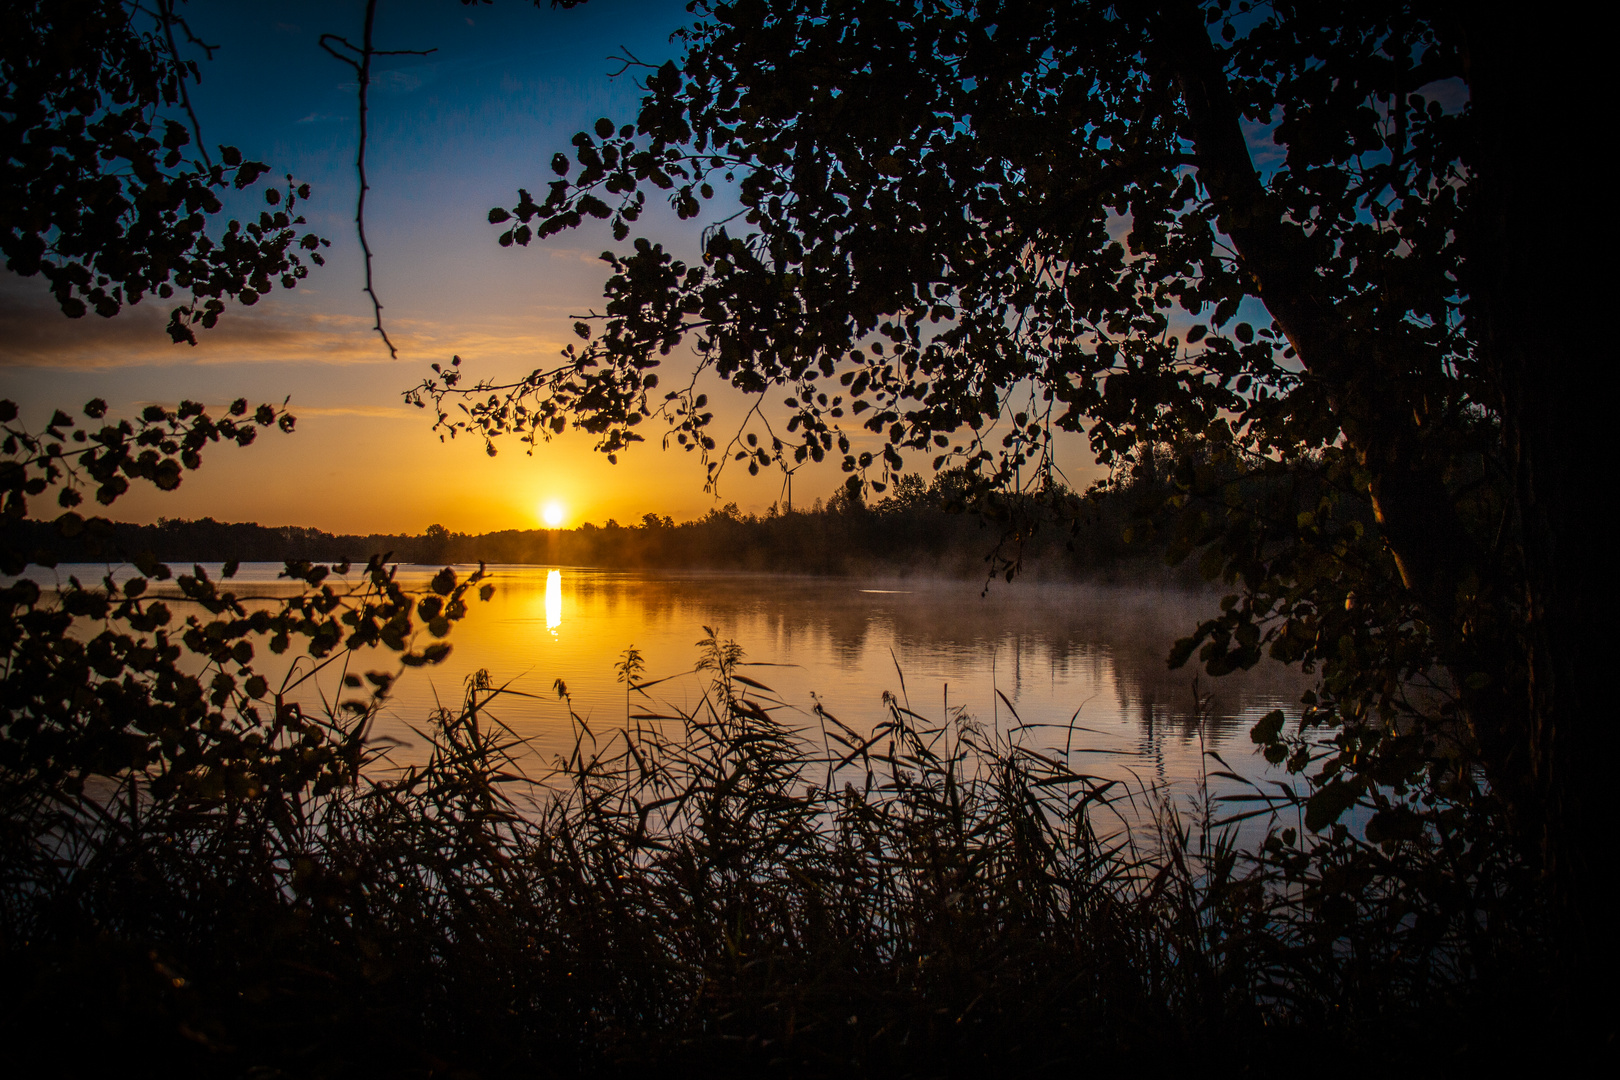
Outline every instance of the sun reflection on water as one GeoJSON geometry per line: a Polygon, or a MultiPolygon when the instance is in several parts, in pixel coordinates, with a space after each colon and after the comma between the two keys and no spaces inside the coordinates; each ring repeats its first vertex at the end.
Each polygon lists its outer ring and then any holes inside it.
{"type": "Polygon", "coordinates": [[[557,630],[562,620],[562,594],[560,570],[553,569],[549,571],[546,578],[545,601],[546,624],[553,637],[557,636],[557,630]]]}

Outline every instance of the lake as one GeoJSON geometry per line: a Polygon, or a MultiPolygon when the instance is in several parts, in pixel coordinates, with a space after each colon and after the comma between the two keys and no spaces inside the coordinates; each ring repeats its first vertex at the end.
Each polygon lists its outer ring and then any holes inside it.
{"type": "MultiPolygon", "coordinates": [[[[903,579],[850,579],[711,572],[620,571],[571,567],[491,566],[494,593],[453,630],[453,652],[441,666],[406,671],[372,733],[401,741],[394,758],[408,762],[423,746],[416,731],[436,706],[460,704],[468,677],[480,669],[518,693],[498,699],[491,712],[529,743],[537,773],[572,746],[574,731],[553,684],[563,679],[575,709],[599,734],[625,723],[628,703],[612,667],[632,645],[645,659],[644,680],[669,678],[629,704],[634,711],[690,710],[700,702],[707,680],[692,671],[707,626],[744,649],[748,677],[769,686],[782,705],[775,715],[821,739],[814,702],[856,731],[868,731],[886,716],[882,694],[891,691],[932,722],[963,715],[1009,738],[1067,756],[1076,770],[1168,791],[1195,785],[1205,761],[1200,749],[1215,750],[1237,773],[1258,777],[1266,768],[1248,737],[1248,728],[1269,709],[1281,708],[1293,718],[1308,677],[1272,661],[1220,679],[1200,678],[1209,719],[1200,732],[1194,694],[1195,665],[1171,672],[1164,661],[1170,645],[1218,608],[1218,594],[1163,587],[1016,582],[903,579]]],[[[243,564],[233,585],[238,592],[271,595],[291,591],[275,564],[243,564]]],[[[29,574],[45,586],[73,572],[88,583],[105,573],[105,567],[63,567],[55,572],[33,568],[29,574]]],[[[274,684],[288,661],[260,647],[258,665],[274,684]]],[[[400,580],[423,588],[436,567],[403,566],[400,580]]],[[[310,705],[337,692],[335,674],[305,698],[310,705]]],[[[393,666],[380,654],[363,659],[358,668],[393,666]]]]}

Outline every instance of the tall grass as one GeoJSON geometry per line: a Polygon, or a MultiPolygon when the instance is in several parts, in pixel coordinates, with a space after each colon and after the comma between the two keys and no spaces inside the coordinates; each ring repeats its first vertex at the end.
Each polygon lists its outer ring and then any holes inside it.
{"type": "MultiPolygon", "coordinates": [[[[633,683],[625,726],[595,731],[574,712],[575,748],[550,776],[525,776],[521,740],[496,715],[507,690],[475,677],[461,706],[430,717],[426,763],[395,769],[375,746],[341,784],[298,777],[246,791],[153,786],[141,776],[104,777],[78,791],[12,769],[4,775],[4,1022],[11,1045],[52,1053],[62,1076],[156,1068],[191,1075],[443,1075],[710,1069],[726,1063],[822,1074],[849,1070],[907,1076],[1054,1066],[1287,1065],[1302,1047],[1339,1049],[1317,1072],[1423,1042],[1422,1024],[1459,1024],[1471,986],[1510,964],[1517,939],[1491,920],[1505,865],[1483,846],[1392,850],[1384,876],[1345,883],[1308,870],[1299,835],[1244,853],[1208,792],[1184,804],[1160,799],[1145,828],[1125,829],[1124,799],[1145,800],[960,714],[928,719],[890,695],[881,721],[864,736],[818,707],[811,732],[787,725],[770,688],[745,674],[741,649],[709,634],[696,667],[705,689],[695,709],[660,706],[654,683],[633,683]]],[[[274,735],[283,751],[360,739],[367,717],[301,715],[274,735]]]]}

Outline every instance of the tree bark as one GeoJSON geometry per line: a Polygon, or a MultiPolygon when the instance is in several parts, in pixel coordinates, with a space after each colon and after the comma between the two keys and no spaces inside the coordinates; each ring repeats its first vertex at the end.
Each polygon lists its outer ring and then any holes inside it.
{"type": "Polygon", "coordinates": [[[1229,92],[1220,58],[1195,4],[1183,3],[1163,8],[1153,24],[1154,45],[1163,51],[1187,108],[1200,177],[1217,209],[1219,227],[1231,240],[1252,283],[1308,371],[1322,381],[1349,443],[1375,478],[1369,496],[1404,583],[1444,625],[1454,621],[1459,564],[1475,547],[1456,513],[1437,468],[1422,459],[1422,436],[1409,408],[1391,404],[1391,387],[1378,377],[1376,347],[1359,342],[1320,284],[1318,241],[1286,219],[1254,167],[1241,126],[1241,115],[1229,92]]]}
{"type": "Polygon", "coordinates": [[[1347,439],[1373,475],[1370,497],[1403,582],[1425,607],[1458,676],[1477,670],[1499,680],[1487,693],[1463,692],[1487,775],[1510,808],[1550,884],[1564,961],[1582,967],[1615,954],[1614,922],[1600,881],[1611,808],[1598,794],[1617,748],[1614,722],[1592,714],[1599,700],[1596,616],[1613,609],[1592,583],[1612,576],[1601,561],[1597,509],[1611,485],[1591,475],[1606,450],[1597,444],[1612,397],[1603,381],[1613,366],[1613,341],[1598,341],[1591,314],[1577,309],[1600,283],[1585,230],[1608,215],[1593,204],[1599,173],[1589,150],[1596,132],[1575,130],[1580,111],[1610,97],[1595,82],[1603,64],[1572,61],[1583,31],[1552,18],[1507,18],[1489,7],[1464,6],[1448,32],[1462,31],[1477,140],[1469,185],[1473,208],[1464,266],[1470,313],[1499,400],[1504,457],[1513,470],[1514,551],[1484,552],[1466,532],[1436,465],[1425,461],[1412,411],[1380,379],[1374,356],[1357,356],[1358,346],[1320,288],[1312,239],[1280,214],[1255,171],[1216,49],[1194,3],[1160,6],[1151,37],[1181,89],[1194,139],[1199,174],[1258,293],[1311,374],[1324,380],[1347,439]],[[1464,627],[1456,587],[1470,569],[1503,594],[1504,609],[1521,613],[1484,629],[1464,627]]]}

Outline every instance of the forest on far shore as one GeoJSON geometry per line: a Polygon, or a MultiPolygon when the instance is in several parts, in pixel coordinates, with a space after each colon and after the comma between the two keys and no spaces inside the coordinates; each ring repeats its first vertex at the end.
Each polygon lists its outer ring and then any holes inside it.
{"type": "Polygon", "coordinates": [[[1134,488],[1111,487],[1082,497],[1064,489],[972,506],[960,479],[944,473],[930,485],[913,473],[893,485],[890,496],[869,505],[849,489],[840,489],[829,501],[816,500],[808,510],[769,508],[764,515],[743,514],[733,502],[686,523],[648,512],[634,523],[587,523],[572,529],[505,530],[479,534],[458,533],[436,524],[421,534],[336,534],[309,527],[171,519],[148,525],[91,521],[75,536],[66,539],[50,522],[8,520],[0,528],[7,546],[31,552],[38,563],[152,559],[164,562],[363,562],[375,553],[406,563],[443,564],[472,562],[641,568],[740,570],[835,575],[922,574],[970,578],[1017,569],[1037,577],[1100,576],[1159,557],[1158,545],[1130,540],[1134,488]]]}

